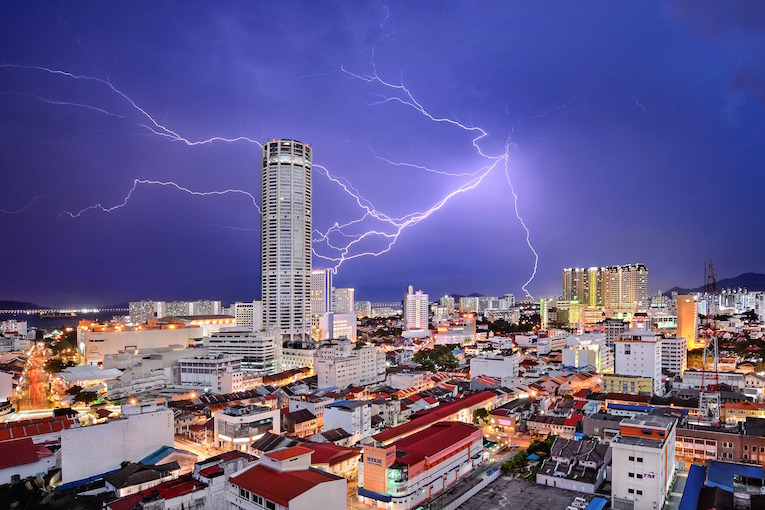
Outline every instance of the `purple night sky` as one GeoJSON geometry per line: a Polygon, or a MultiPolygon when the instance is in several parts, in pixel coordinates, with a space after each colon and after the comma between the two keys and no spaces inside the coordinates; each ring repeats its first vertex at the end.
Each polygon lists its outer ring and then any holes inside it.
{"type": "MultiPolygon", "coordinates": [[[[195,192],[240,188],[260,198],[260,148],[246,141],[192,145],[150,132],[147,117],[108,86],[109,82],[160,124],[192,142],[216,137],[293,138],[313,145],[314,162],[345,178],[382,213],[396,217],[427,209],[474,177],[439,175],[411,167],[394,166],[374,156],[454,173],[472,173],[490,164],[470,143],[476,135],[447,122],[434,122],[401,101],[406,95],[343,73],[340,69],[404,84],[428,113],[488,132],[479,145],[487,155],[502,155],[509,137],[509,171],[518,196],[518,207],[539,257],[539,271],[528,289],[534,296],[559,294],[562,267],[644,262],[649,269],[651,290],[702,285],[704,261],[713,260],[720,278],[765,269],[765,5],[761,2],[498,2],[3,2],[0,6],[0,217],[3,239],[0,261],[0,299],[28,300],[44,305],[103,305],[145,298],[247,300],[260,296],[260,217],[246,195],[196,196],[169,187],[138,185],[125,206],[108,213],[93,208],[72,219],[68,214],[100,203],[105,209],[122,204],[136,179],[173,181],[195,192]],[[102,82],[48,73],[31,65],[99,78],[102,82]]],[[[456,195],[426,219],[403,230],[389,253],[345,261],[335,278],[335,286],[355,286],[357,300],[398,300],[409,282],[434,296],[448,292],[521,295],[535,261],[513,207],[513,198],[501,163],[472,190],[456,195]]],[[[314,172],[314,227],[320,231],[364,214],[352,198],[318,170],[314,172]]],[[[383,239],[369,239],[365,249],[381,250],[383,239]]],[[[314,257],[315,268],[331,264],[314,257]]],[[[323,244],[316,251],[332,254],[323,244]]]]}

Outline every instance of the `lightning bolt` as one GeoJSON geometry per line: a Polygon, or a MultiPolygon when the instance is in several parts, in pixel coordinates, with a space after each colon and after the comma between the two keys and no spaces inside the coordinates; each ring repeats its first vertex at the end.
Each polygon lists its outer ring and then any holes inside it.
{"type": "Polygon", "coordinates": [[[0,213],[11,215],[20,214],[24,212],[34,205],[35,202],[39,199],[44,198],[44,196],[34,196],[26,205],[19,209],[15,210],[10,210],[0,209],[0,213]]]}
{"type": "Polygon", "coordinates": [[[630,100],[634,102],[635,106],[641,108],[642,112],[645,113],[646,111],[646,107],[644,104],[640,103],[637,97],[633,95],[630,95],[630,100]]]}
{"type": "MultiPolygon", "coordinates": [[[[313,245],[313,255],[333,263],[335,273],[347,261],[368,256],[381,256],[393,248],[403,231],[420,223],[444,207],[452,198],[475,188],[502,163],[513,196],[515,213],[526,234],[526,242],[534,257],[533,272],[522,288],[529,297],[527,287],[534,279],[538,266],[538,255],[530,241],[530,231],[519,213],[518,198],[509,176],[509,138],[501,154],[487,154],[480,145],[489,135],[483,128],[463,123],[458,120],[431,114],[403,83],[393,83],[380,78],[372,59],[373,72],[369,74],[357,74],[340,65],[340,72],[347,77],[383,87],[390,95],[375,93],[376,100],[367,106],[375,106],[396,103],[413,110],[429,121],[461,129],[472,136],[471,143],[477,154],[488,163],[476,169],[462,172],[451,172],[413,163],[395,161],[378,155],[372,150],[373,156],[393,166],[405,167],[453,178],[470,178],[427,209],[395,217],[381,211],[345,178],[333,175],[325,166],[314,163],[313,167],[348,195],[363,213],[360,217],[341,224],[336,222],[325,231],[314,230],[314,244],[324,245],[334,251],[334,255],[319,254],[313,245]],[[382,247],[372,248],[362,246],[369,241],[382,243],[382,247]],[[379,226],[368,228],[367,222],[376,222],[379,226]]],[[[0,68],[36,71],[77,80],[100,83],[124,100],[142,120],[139,125],[155,136],[192,147],[221,142],[227,143],[246,142],[262,147],[261,142],[246,136],[228,137],[216,136],[205,139],[193,140],[162,124],[136,102],[106,79],[46,67],[11,64],[0,64],[0,68]]],[[[242,189],[228,189],[220,191],[194,191],[175,182],[136,179],[121,203],[108,207],[98,203],[75,212],[63,211],[68,217],[77,218],[89,211],[112,212],[126,206],[140,185],[171,187],[194,196],[210,196],[230,194],[241,194],[249,197],[259,213],[258,201],[254,195],[242,189]]],[[[55,105],[65,105],[86,108],[116,117],[125,117],[96,106],[44,98],[33,94],[25,94],[55,105]]]]}
{"type": "Polygon", "coordinates": [[[83,214],[92,210],[97,210],[102,212],[109,213],[126,206],[139,185],[152,185],[172,187],[178,190],[194,196],[217,196],[229,194],[241,194],[249,197],[260,214],[260,208],[254,195],[246,191],[238,189],[228,189],[220,191],[208,191],[202,192],[198,191],[194,191],[171,181],[160,181],[135,179],[131,188],[121,203],[110,207],[106,207],[101,204],[95,204],[82,209],[76,212],[63,211],[64,214],[72,218],[78,218],[83,214]]]}

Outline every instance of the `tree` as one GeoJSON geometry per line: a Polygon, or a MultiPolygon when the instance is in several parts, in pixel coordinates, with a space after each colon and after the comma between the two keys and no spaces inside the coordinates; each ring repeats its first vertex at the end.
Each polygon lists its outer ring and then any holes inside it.
{"type": "Polygon", "coordinates": [[[447,345],[443,345],[427,350],[422,350],[416,353],[413,357],[413,361],[421,365],[424,370],[432,371],[436,371],[444,369],[453,370],[459,366],[459,362],[452,352],[453,346],[447,345]]]}
{"type": "Polygon", "coordinates": [[[74,385],[65,392],[69,395],[75,395],[79,394],[82,390],[82,387],[78,385],[74,385]]]}
{"type": "Polygon", "coordinates": [[[484,408],[480,408],[473,411],[473,419],[474,423],[478,425],[482,420],[484,423],[488,423],[489,412],[484,408]]]}
{"type": "Polygon", "coordinates": [[[83,391],[83,392],[78,393],[75,397],[74,401],[80,403],[90,404],[99,398],[97,392],[87,392],[83,391]]]}

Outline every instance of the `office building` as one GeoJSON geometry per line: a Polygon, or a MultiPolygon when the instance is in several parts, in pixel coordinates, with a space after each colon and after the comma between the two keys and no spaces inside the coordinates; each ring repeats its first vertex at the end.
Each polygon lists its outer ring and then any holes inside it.
{"type": "Polygon", "coordinates": [[[332,294],[332,311],[337,314],[344,314],[355,313],[355,290],[352,288],[334,288],[332,294]]]}
{"type": "Polygon", "coordinates": [[[427,331],[429,326],[428,323],[428,312],[429,306],[428,299],[428,295],[419,290],[416,293],[410,284],[404,297],[403,309],[404,323],[404,331],[427,331]]]}
{"type": "Polygon", "coordinates": [[[318,388],[328,388],[332,387],[345,388],[349,386],[362,386],[382,382],[385,378],[385,353],[377,351],[376,347],[369,345],[357,346],[348,340],[331,340],[320,345],[315,354],[314,371],[317,376],[318,388]]]}
{"type": "Polygon", "coordinates": [[[653,510],[663,508],[668,497],[668,493],[674,477],[676,466],[675,454],[676,442],[676,418],[670,417],[650,415],[623,420],[620,425],[620,433],[610,442],[612,453],[612,500],[611,505],[613,509],[653,510]]]}
{"type": "Polygon", "coordinates": [[[273,140],[263,144],[262,203],[262,292],[264,328],[276,330],[282,341],[293,341],[305,338],[309,330],[310,320],[310,281],[312,250],[311,245],[312,223],[312,147],[294,140],[273,140]]]}
{"type": "MultiPolygon", "coordinates": [[[[631,311],[647,309],[649,305],[648,290],[648,273],[644,264],[629,264],[628,265],[584,268],[567,268],[563,270],[563,301],[574,301],[585,307],[604,307],[613,311],[631,311]]],[[[576,322],[569,320],[572,324],[576,322]]]]}
{"type": "Polygon", "coordinates": [[[311,272],[311,285],[310,289],[311,299],[311,315],[319,315],[333,311],[332,306],[332,278],[333,274],[332,269],[316,269],[311,272]]]}
{"type": "Polygon", "coordinates": [[[685,338],[681,337],[677,338],[664,338],[661,340],[662,360],[662,369],[672,374],[682,377],[687,365],[687,347],[685,338]]]}
{"type": "Polygon", "coordinates": [[[662,372],[662,354],[661,339],[652,332],[642,331],[630,331],[621,335],[615,344],[615,374],[622,376],[633,376],[646,377],[653,380],[653,393],[660,396],[664,394],[661,382],[662,372]]]}
{"type": "Polygon", "coordinates": [[[698,296],[694,295],[677,295],[677,337],[682,337],[686,339],[688,350],[703,348],[703,338],[697,338],[698,308],[698,296]]]}
{"type": "Polygon", "coordinates": [[[233,310],[232,311],[236,321],[237,329],[242,329],[250,331],[263,331],[263,315],[262,302],[258,300],[255,300],[251,302],[237,302],[232,305],[233,310]]]}
{"type": "Polygon", "coordinates": [[[263,375],[270,374],[280,371],[281,354],[282,348],[276,332],[272,331],[260,331],[256,332],[236,328],[232,330],[219,332],[205,338],[205,343],[209,350],[209,354],[214,356],[223,355],[229,355],[241,358],[241,370],[245,372],[252,372],[263,375]]]}
{"type": "Polygon", "coordinates": [[[519,360],[517,355],[498,355],[494,356],[488,355],[480,355],[470,358],[470,378],[474,379],[481,376],[485,376],[501,378],[508,377],[519,377],[519,360]]]}
{"type": "Polygon", "coordinates": [[[629,322],[613,318],[607,318],[599,324],[603,327],[603,331],[606,336],[606,346],[613,348],[616,340],[621,334],[629,330],[629,322]]]}

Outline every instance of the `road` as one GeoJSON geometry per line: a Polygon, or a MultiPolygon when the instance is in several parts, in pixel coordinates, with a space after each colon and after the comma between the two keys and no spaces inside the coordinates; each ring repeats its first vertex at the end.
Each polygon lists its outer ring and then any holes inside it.
{"type": "Polygon", "coordinates": [[[176,435],[174,439],[174,447],[183,450],[188,451],[197,455],[199,461],[218,455],[224,451],[214,448],[207,448],[182,436],[178,436],[176,435]]]}
{"type": "Polygon", "coordinates": [[[21,390],[18,397],[18,405],[17,410],[21,411],[28,410],[49,409],[51,406],[48,390],[48,386],[49,376],[43,367],[46,361],[44,349],[34,348],[28,360],[21,385],[21,390]]]}

